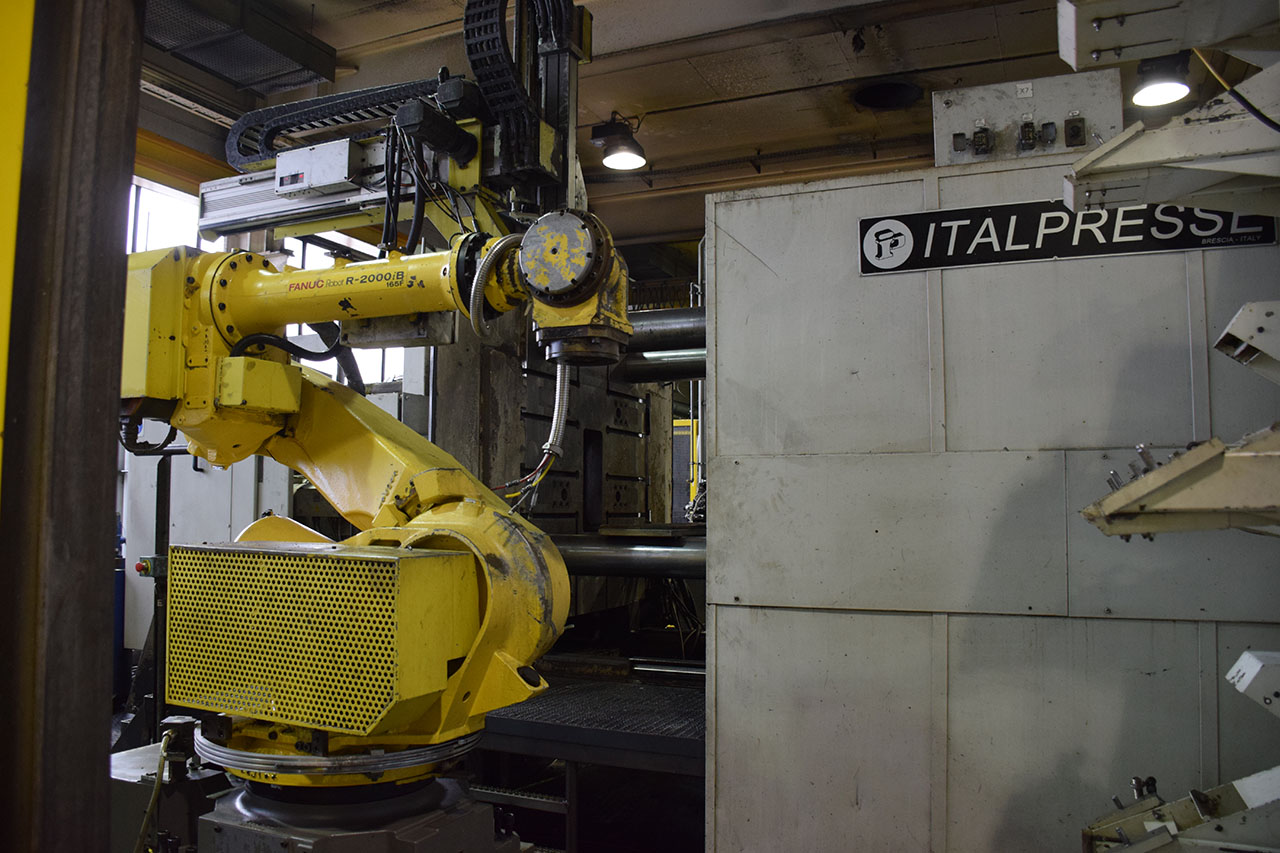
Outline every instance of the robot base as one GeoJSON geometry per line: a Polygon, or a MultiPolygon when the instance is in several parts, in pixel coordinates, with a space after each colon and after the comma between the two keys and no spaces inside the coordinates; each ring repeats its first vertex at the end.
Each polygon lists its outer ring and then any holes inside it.
{"type": "Polygon", "coordinates": [[[278,850],[290,853],[365,853],[518,853],[521,847],[518,836],[496,837],[492,806],[473,802],[463,786],[454,780],[437,779],[411,786],[372,786],[368,789],[310,789],[297,792],[250,783],[221,798],[212,812],[200,818],[198,849],[203,853],[256,853],[278,850]]]}

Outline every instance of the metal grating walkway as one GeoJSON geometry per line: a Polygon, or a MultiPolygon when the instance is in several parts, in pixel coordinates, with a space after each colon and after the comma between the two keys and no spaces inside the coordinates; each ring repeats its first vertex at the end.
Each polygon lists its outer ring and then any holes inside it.
{"type": "Polygon", "coordinates": [[[548,692],[525,702],[488,714],[483,749],[546,756],[588,763],[702,775],[705,750],[705,698],[703,689],[617,682],[600,682],[554,679],[548,692]]]}

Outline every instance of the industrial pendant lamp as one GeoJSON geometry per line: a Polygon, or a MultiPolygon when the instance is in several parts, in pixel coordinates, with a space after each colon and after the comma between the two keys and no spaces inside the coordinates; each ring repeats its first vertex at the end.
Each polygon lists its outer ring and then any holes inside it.
{"type": "Polygon", "coordinates": [[[592,127],[591,144],[603,148],[603,164],[608,168],[616,170],[633,170],[643,167],[647,162],[643,147],[634,139],[634,132],[639,129],[640,119],[633,117],[625,117],[614,111],[609,121],[592,127]]]}
{"type": "Polygon", "coordinates": [[[1179,101],[1191,91],[1186,81],[1189,65],[1190,51],[1184,51],[1176,54],[1142,60],[1138,67],[1138,87],[1133,96],[1132,101],[1136,106],[1147,107],[1161,106],[1179,101]]]}

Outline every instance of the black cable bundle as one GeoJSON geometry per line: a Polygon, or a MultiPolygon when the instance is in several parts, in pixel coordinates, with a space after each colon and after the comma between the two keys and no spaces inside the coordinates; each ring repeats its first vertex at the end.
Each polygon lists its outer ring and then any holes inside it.
{"type": "Polygon", "coordinates": [[[399,147],[399,135],[392,125],[387,131],[384,168],[385,198],[384,218],[379,257],[386,257],[388,250],[394,251],[398,249],[397,219],[400,190],[399,147]]]}

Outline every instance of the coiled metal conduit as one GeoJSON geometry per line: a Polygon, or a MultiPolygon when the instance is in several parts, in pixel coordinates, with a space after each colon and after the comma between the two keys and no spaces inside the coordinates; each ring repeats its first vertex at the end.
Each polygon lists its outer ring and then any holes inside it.
{"type": "Polygon", "coordinates": [[[562,455],[563,451],[561,445],[565,429],[569,404],[570,374],[570,368],[568,364],[562,363],[556,363],[556,380],[554,404],[552,417],[551,430],[547,441],[542,448],[544,453],[556,456],[562,455]]]}
{"type": "Polygon", "coordinates": [[[492,326],[484,319],[484,284],[493,269],[507,252],[522,240],[523,234],[508,234],[499,239],[481,261],[477,268],[472,284],[469,302],[471,326],[477,337],[485,342],[492,337],[492,326]]]}

